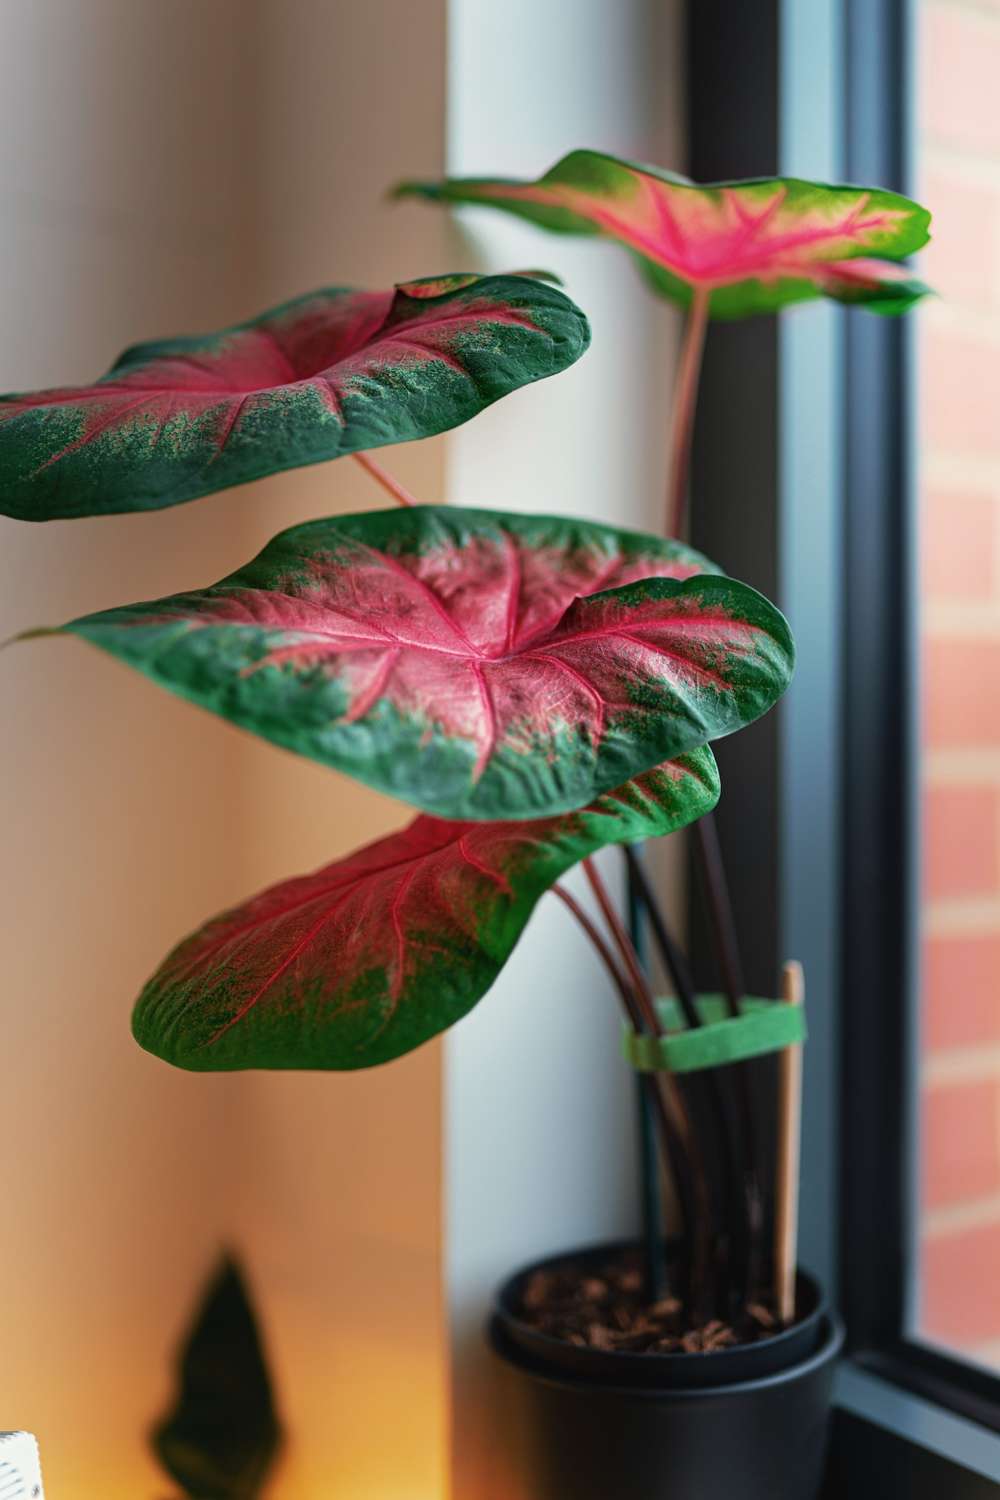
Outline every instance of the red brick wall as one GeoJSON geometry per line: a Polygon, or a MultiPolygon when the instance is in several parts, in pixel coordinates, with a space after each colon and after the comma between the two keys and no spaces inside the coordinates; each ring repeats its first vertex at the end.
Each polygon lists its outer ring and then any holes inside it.
{"type": "Polygon", "coordinates": [[[1000,1364],[1000,0],[918,0],[920,64],[917,153],[920,196],[935,213],[934,240],[922,269],[940,296],[919,313],[924,757],[923,985],[920,1328],[926,1337],[1000,1364]]]}

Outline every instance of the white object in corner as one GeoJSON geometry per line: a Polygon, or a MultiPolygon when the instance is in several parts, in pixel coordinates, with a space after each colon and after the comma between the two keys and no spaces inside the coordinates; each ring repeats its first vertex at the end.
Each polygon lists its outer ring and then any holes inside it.
{"type": "Polygon", "coordinates": [[[21,1432],[0,1432],[0,1500],[43,1500],[44,1496],[37,1441],[31,1433],[21,1432]]]}

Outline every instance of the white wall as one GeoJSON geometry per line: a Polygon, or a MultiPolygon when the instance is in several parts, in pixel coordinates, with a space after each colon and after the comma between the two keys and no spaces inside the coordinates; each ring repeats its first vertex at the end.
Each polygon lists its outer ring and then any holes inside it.
{"type": "MultiPolygon", "coordinates": [[[[512,962],[488,997],[446,1040],[445,1100],[447,1279],[452,1331],[452,1489],[455,1500],[512,1500],[518,1491],[504,1466],[504,1442],[491,1401],[492,1366],[481,1339],[485,1313],[494,1285],[521,1264],[548,1251],[628,1231],[636,1225],[633,1093],[618,1057],[619,1018],[615,999],[559,902],[544,900],[512,962]]],[[[483,209],[463,213],[453,260],[494,270],[537,265],[557,271],[593,321],[593,349],[567,374],[509,398],[454,435],[449,445],[448,496],[453,503],[581,514],[657,530],[662,513],[666,413],[677,318],[653,302],[621,252],[607,245],[552,236],[483,209]]],[[[679,5],[645,0],[510,0],[502,6],[451,0],[448,162],[452,174],[534,176],[572,147],[587,145],[680,167],[679,5]]],[[[582,895],[579,874],[568,882],[582,895]]]]}

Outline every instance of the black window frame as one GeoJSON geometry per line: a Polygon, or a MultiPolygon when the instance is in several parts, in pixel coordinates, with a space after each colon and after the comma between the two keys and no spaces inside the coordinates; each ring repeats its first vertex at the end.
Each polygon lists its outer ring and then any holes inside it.
{"type": "MultiPolygon", "coordinates": [[[[918,1160],[919,950],[919,698],[915,384],[919,377],[913,320],[865,319],[854,313],[846,319],[846,452],[845,783],[860,791],[844,803],[843,1135],[845,1168],[841,1184],[841,1303],[861,1362],[962,1415],[1000,1432],[1000,1376],[933,1347],[908,1330],[910,1281],[917,1236],[918,1200],[912,1165],[918,1160]],[[854,1248],[862,1236],[871,1254],[858,1258],[854,1248]]],[[[913,4],[905,0],[880,5],[879,32],[872,38],[870,8],[855,1],[848,36],[847,176],[912,190],[913,86],[915,55],[913,4]]]]}
{"type": "MultiPolygon", "coordinates": [[[[921,1470],[916,1433],[939,1411],[1000,1433],[1000,1377],[924,1344],[907,1329],[908,1278],[914,1249],[918,1016],[917,876],[919,857],[914,466],[914,321],[812,307],[777,318],[714,327],[708,343],[692,461],[695,545],[783,604],[801,643],[800,679],[779,711],[719,751],[725,794],[718,814],[752,991],[767,993],[785,956],[805,961],[809,1018],[804,1125],[802,1258],[831,1286],[847,1321],[851,1368],[874,1379],[850,1407],[839,1428],[858,1461],[854,1493],[864,1493],[862,1455],[884,1433],[884,1472],[927,1475],[950,1462],[958,1496],[991,1494],[1000,1480],[1000,1443],[981,1446],[949,1420],[940,1451],[921,1470]],[[908,1433],[898,1405],[880,1410],[875,1388],[916,1393],[921,1417],[908,1433]],[[976,1472],[961,1466],[975,1446],[976,1472]]],[[[748,7],[717,0],[688,0],[688,170],[700,181],[785,172],[910,189],[914,51],[912,0],[760,0],[748,7]]],[[[707,961],[708,935],[695,911],[690,936],[696,965],[707,961]]]]}

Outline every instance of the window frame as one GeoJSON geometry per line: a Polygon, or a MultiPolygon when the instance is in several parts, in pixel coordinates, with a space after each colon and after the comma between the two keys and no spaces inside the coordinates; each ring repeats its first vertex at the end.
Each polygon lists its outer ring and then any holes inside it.
{"type": "MultiPolygon", "coordinates": [[[[844,805],[842,1063],[841,1302],[860,1363],[961,1414],[1000,1432],[1000,1376],[935,1347],[911,1331],[918,1219],[920,999],[919,598],[916,487],[916,327],[913,319],[864,319],[856,313],[847,315],[845,411],[846,467],[845,511],[847,596],[843,690],[845,783],[858,791],[844,805]]],[[[907,192],[913,181],[915,30],[912,0],[882,0],[875,5],[848,4],[846,158],[848,180],[884,181],[907,192]],[[872,14],[879,13],[873,46],[872,14]]]]}
{"type": "MultiPolygon", "coordinates": [[[[1000,1378],[913,1338],[908,1320],[916,1203],[919,804],[914,423],[914,321],[816,306],[783,317],[715,327],[709,340],[692,459],[696,545],[785,607],[800,641],[800,674],[778,712],[719,751],[725,794],[718,814],[751,988],[773,985],[784,957],[805,963],[810,1036],[806,1053],[801,1257],[831,1287],[848,1323],[849,1353],[842,1389],[841,1447],[857,1457],[856,1487],[863,1493],[861,1454],[886,1434],[885,1465],[913,1448],[955,1466],[956,1500],[1000,1479],[1000,1378]]],[[[827,180],[872,181],[905,191],[910,183],[914,60],[912,0],[762,0],[748,8],[718,0],[688,0],[688,170],[699,181],[785,171],[827,180]]],[[[690,937],[696,965],[706,962],[708,936],[696,912],[690,937]]]]}

